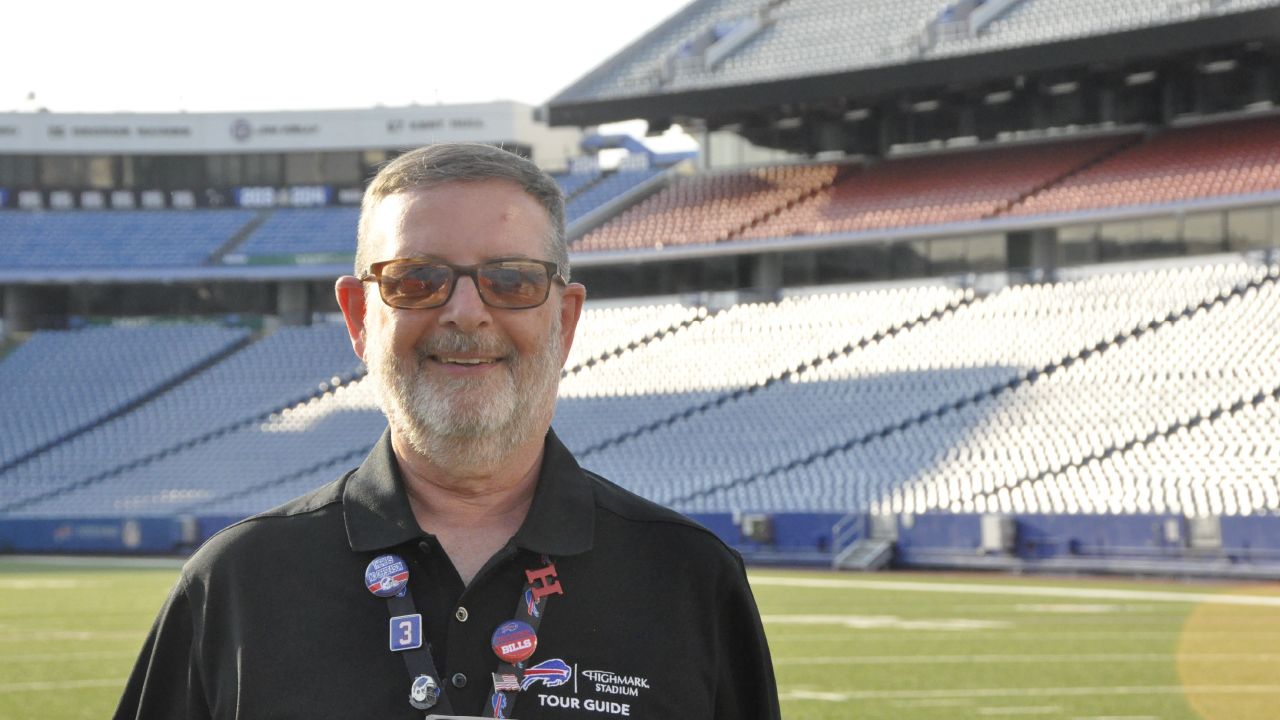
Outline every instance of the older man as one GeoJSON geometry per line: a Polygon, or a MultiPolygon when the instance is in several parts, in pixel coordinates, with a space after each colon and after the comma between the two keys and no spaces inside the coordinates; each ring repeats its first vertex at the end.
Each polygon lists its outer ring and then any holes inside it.
{"type": "Polygon", "coordinates": [[[561,194],[552,180],[526,160],[488,145],[437,145],[405,154],[382,169],[365,194],[358,235],[356,275],[339,278],[336,289],[353,344],[376,386],[390,427],[362,465],[326,487],[218,533],[187,563],[148,640],[118,708],[117,718],[409,718],[432,714],[519,718],[775,718],[779,715],[771,661],[740,558],[703,528],[583,470],[550,429],[559,377],[582,311],[585,289],[570,281],[561,194]]]}

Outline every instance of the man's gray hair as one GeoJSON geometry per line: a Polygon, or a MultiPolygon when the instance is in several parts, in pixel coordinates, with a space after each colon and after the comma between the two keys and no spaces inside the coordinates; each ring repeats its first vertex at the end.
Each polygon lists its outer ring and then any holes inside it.
{"type": "Polygon", "coordinates": [[[377,206],[385,198],[396,193],[434,187],[457,182],[503,179],[514,182],[546,210],[551,233],[547,240],[548,259],[558,264],[567,282],[570,272],[565,227],[563,194],[556,182],[532,162],[502,148],[478,143],[446,143],[421,147],[399,156],[380,169],[367,188],[363,196],[357,232],[357,245],[354,267],[357,276],[367,271],[370,265],[381,258],[370,257],[370,231],[377,206]]]}

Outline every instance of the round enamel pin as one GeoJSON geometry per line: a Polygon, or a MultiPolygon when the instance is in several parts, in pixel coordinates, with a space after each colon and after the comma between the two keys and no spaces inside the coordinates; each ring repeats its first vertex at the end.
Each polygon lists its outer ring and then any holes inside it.
{"type": "Polygon", "coordinates": [[[431,676],[423,674],[417,676],[412,683],[410,693],[410,703],[415,709],[426,710],[435,705],[440,694],[439,687],[431,676]]]}
{"type": "Polygon", "coordinates": [[[367,588],[370,592],[379,597],[390,597],[403,594],[406,588],[409,577],[409,571],[403,559],[394,554],[385,554],[377,557],[366,566],[364,579],[367,588]]]}
{"type": "Polygon", "coordinates": [[[535,632],[529,624],[521,621],[512,620],[501,624],[494,632],[491,639],[491,646],[496,656],[505,662],[513,664],[519,664],[533,655],[537,646],[537,637],[535,632]]]}

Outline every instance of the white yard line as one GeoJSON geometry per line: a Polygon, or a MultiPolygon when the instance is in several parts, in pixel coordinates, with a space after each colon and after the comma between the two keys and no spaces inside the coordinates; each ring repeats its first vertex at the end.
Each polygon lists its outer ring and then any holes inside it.
{"type": "Polygon", "coordinates": [[[1061,711],[1061,706],[1033,706],[1021,707],[1011,706],[1009,707],[981,707],[976,709],[977,715],[990,716],[1044,715],[1057,714],[1061,711]]]}
{"type": "Polygon", "coordinates": [[[967,583],[899,581],[878,581],[837,578],[811,578],[771,576],[755,574],[750,577],[752,586],[772,586],[832,589],[850,589],[964,594],[1128,600],[1188,603],[1203,603],[1271,607],[1280,607],[1280,596],[1265,596],[1222,594],[1198,592],[1178,592],[1066,587],[1060,586],[1031,586],[967,583]]]}
{"type": "Polygon", "coordinates": [[[42,691],[100,687],[124,687],[126,678],[103,678],[99,679],[65,680],[61,681],[38,681],[14,683],[0,683],[0,693],[42,691]]]}
{"type": "Polygon", "coordinates": [[[877,690],[834,692],[818,692],[803,690],[794,690],[779,693],[782,700],[818,700],[834,702],[844,702],[855,700],[945,698],[972,698],[1105,696],[1180,695],[1184,693],[1217,694],[1280,695],[1280,685],[1223,685],[1219,686],[1141,686],[1095,687],[1005,688],[970,688],[927,690],[877,690]]]}
{"type": "Polygon", "coordinates": [[[127,657],[136,657],[138,653],[134,651],[82,651],[82,652],[48,653],[5,654],[0,656],[0,663],[79,660],[127,657]]]}

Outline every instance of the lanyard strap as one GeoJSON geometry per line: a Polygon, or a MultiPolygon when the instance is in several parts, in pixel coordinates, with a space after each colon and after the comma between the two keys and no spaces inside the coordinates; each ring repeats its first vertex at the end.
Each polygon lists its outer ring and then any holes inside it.
{"type": "MultiPolygon", "coordinates": [[[[556,577],[556,568],[548,556],[542,555],[543,567],[525,571],[527,581],[517,602],[514,619],[526,623],[536,633],[546,612],[547,596],[553,594],[563,594],[563,589],[556,577]]],[[[533,682],[532,676],[526,681],[525,662],[514,663],[501,660],[493,677],[493,686],[485,707],[491,718],[505,718],[513,703],[515,694],[533,682]]]]}
{"type": "Polygon", "coordinates": [[[400,630],[396,626],[398,620],[409,624],[408,630],[417,634],[420,645],[416,648],[401,651],[411,682],[411,702],[416,708],[424,710],[429,708],[438,713],[449,715],[454,713],[444,689],[430,650],[430,645],[426,638],[421,618],[417,612],[411,593],[406,589],[404,594],[386,598],[392,625],[391,631],[393,635],[400,630]],[[423,707],[413,701],[420,694],[433,698],[423,707]],[[431,687],[423,688],[419,686],[427,681],[421,680],[424,676],[429,679],[431,687]]]}

